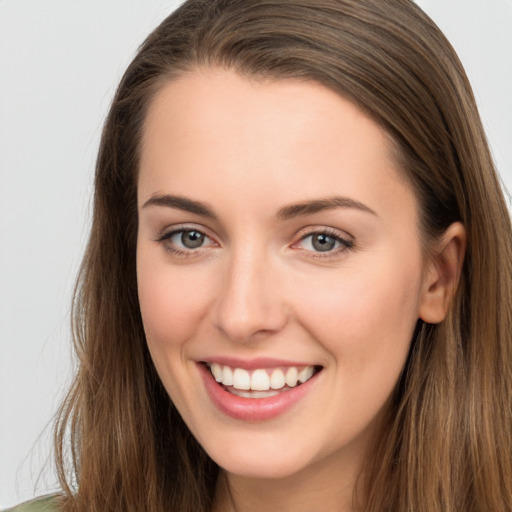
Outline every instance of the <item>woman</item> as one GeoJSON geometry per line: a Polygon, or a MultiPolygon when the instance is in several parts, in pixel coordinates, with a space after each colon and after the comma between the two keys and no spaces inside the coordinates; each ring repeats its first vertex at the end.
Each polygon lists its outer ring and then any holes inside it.
{"type": "Polygon", "coordinates": [[[93,226],[78,285],[74,312],[79,371],[61,413],[55,437],[63,496],[30,505],[31,509],[220,511],[269,510],[461,511],[512,509],[510,332],[511,324],[511,224],[468,81],[452,48],[432,22],[409,0],[280,0],[191,0],[178,9],[150,35],[123,77],[106,122],[97,165],[93,226]]]}

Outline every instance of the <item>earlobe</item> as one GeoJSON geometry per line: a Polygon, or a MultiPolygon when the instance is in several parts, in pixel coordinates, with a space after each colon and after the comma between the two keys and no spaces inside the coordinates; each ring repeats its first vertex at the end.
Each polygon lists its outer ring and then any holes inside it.
{"type": "Polygon", "coordinates": [[[466,231],[464,225],[458,221],[450,225],[438,242],[434,246],[425,272],[422,295],[419,310],[419,316],[425,323],[439,323],[445,318],[458,286],[462,269],[466,247],[466,231]]]}

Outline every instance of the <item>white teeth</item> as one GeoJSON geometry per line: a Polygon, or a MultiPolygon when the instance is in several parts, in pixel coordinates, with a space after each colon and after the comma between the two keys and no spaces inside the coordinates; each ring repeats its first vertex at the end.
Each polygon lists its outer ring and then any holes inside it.
{"type": "Polygon", "coordinates": [[[222,370],[222,384],[226,386],[232,386],[233,384],[233,372],[230,367],[226,366],[224,366],[222,370]]]}
{"type": "Polygon", "coordinates": [[[233,372],[233,387],[237,389],[243,390],[247,390],[251,389],[251,378],[249,373],[245,369],[236,368],[233,372]]]}
{"type": "Polygon", "coordinates": [[[223,371],[219,364],[215,363],[213,363],[210,368],[212,374],[217,382],[222,382],[222,377],[223,371]]]}
{"type": "Polygon", "coordinates": [[[280,369],[275,369],[272,373],[270,379],[270,387],[275,390],[280,389],[284,387],[286,383],[284,374],[282,370],[280,369]]]}
{"type": "Polygon", "coordinates": [[[298,377],[298,371],[296,367],[290,367],[287,371],[285,379],[286,380],[286,384],[290,387],[294,387],[297,385],[298,377]]]}
{"type": "Polygon", "coordinates": [[[266,398],[280,394],[280,392],[276,390],[260,391],[251,391],[253,390],[246,391],[242,390],[238,390],[232,387],[230,390],[231,393],[241,397],[254,399],[257,398],[266,398]]]}
{"type": "Polygon", "coordinates": [[[259,369],[254,371],[251,377],[251,382],[250,389],[257,391],[265,391],[269,390],[270,386],[270,378],[267,372],[263,369],[259,369]]]}
{"type": "MultiPolygon", "coordinates": [[[[241,368],[234,368],[216,363],[212,363],[209,367],[214,379],[219,383],[225,386],[238,390],[246,391],[255,397],[259,397],[258,392],[271,392],[268,390],[280,390],[285,387],[292,388],[310,379],[314,373],[314,366],[301,367],[300,371],[297,367],[291,366],[283,371],[282,367],[271,369],[257,369],[251,372],[241,368]]],[[[248,393],[244,393],[239,396],[244,396],[248,393]]]]}
{"type": "Polygon", "coordinates": [[[301,383],[305,382],[311,378],[314,372],[314,368],[311,366],[302,369],[298,374],[298,378],[301,383]]]}

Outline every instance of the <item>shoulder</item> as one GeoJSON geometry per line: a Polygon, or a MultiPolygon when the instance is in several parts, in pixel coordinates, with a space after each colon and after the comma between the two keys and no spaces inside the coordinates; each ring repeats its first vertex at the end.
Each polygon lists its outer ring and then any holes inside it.
{"type": "Polygon", "coordinates": [[[57,512],[60,510],[59,503],[59,495],[50,495],[48,496],[44,496],[21,504],[3,512],[57,512]]]}

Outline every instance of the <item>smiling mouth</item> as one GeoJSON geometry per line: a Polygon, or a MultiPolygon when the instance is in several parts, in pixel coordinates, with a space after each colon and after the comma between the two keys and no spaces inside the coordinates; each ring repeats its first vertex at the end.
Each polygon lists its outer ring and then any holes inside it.
{"type": "Polygon", "coordinates": [[[272,368],[262,368],[251,370],[247,370],[243,368],[234,368],[230,366],[216,363],[205,363],[216,382],[220,384],[225,390],[232,394],[245,398],[263,398],[275,396],[292,389],[296,388],[306,382],[323,368],[319,366],[306,366],[302,367],[292,366],[272,368]]]}

